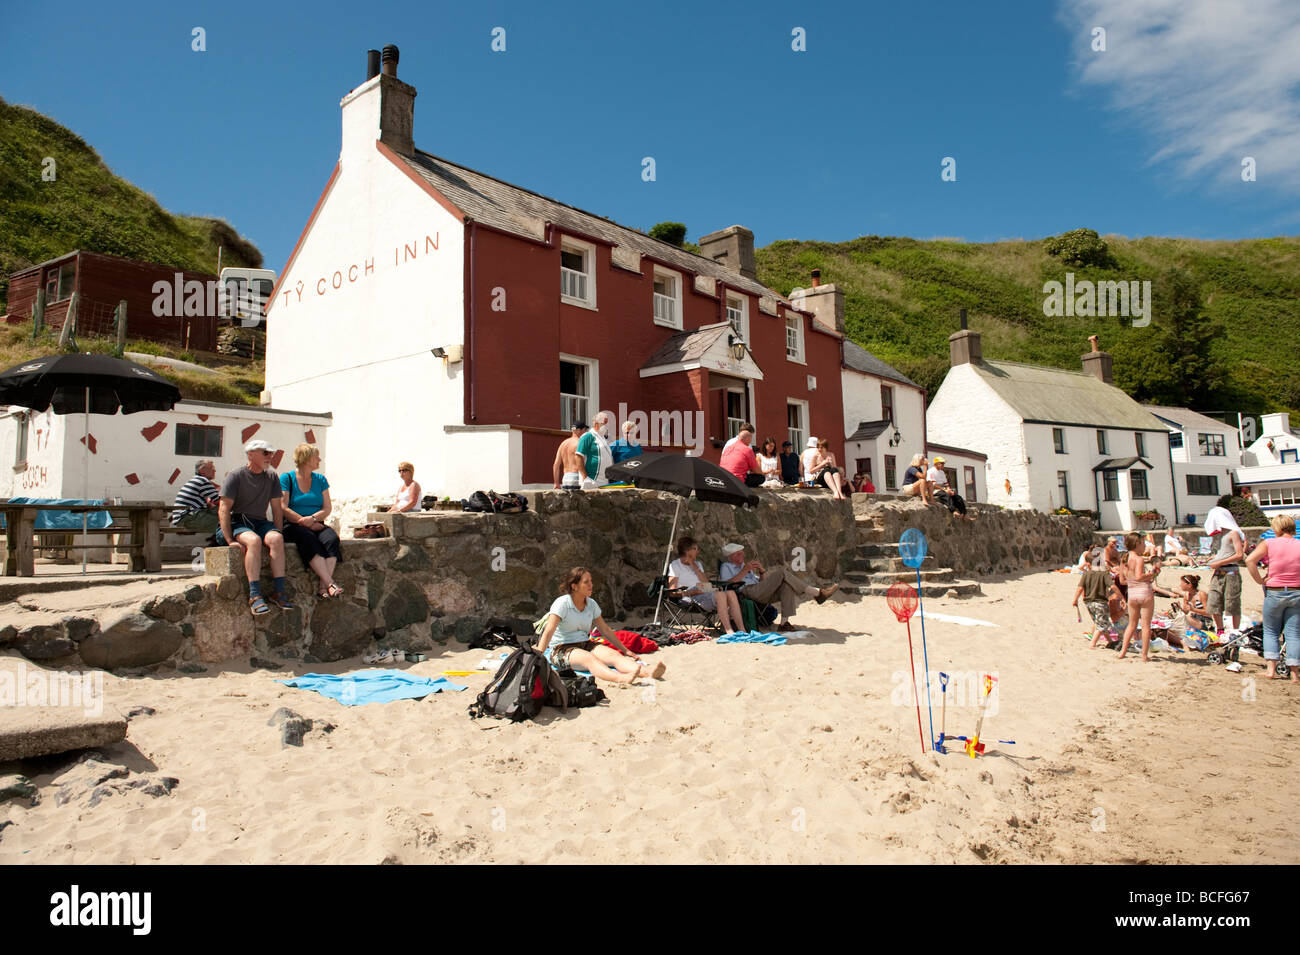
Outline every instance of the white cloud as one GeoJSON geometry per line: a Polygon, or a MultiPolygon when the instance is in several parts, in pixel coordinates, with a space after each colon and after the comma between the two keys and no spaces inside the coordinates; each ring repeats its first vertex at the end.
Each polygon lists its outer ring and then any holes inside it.
{"type": "Polygon", "coordinates": [[[1255,157],[1259,185],[1300,193],[1300,7],[1295,0],[1078,0],[1062,4],[1061,17],[1077,35],[1079,78],[1085,85],[1110,89],[1112,104],[1130,117],[1156,145],[1150,162],[1171,164],[1183,177],[1240,182],[1242,157],[1255,157]],[[1106,28],[1106,52],[1091,50],[1094,27],[1106,28]]]}

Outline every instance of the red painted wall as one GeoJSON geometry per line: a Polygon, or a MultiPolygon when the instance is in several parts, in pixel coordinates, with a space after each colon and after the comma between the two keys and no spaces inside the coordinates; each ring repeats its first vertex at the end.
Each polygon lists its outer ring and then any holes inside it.
{"type": "MultiPolygon", "coordinates": [[[[707,372],[699,371],[641,378],[638,370],[674,331],[653,323],[653,266],[643,259],[641,275],[612,265],[609,247],[596,245],[596,311],[560,302],[560,237],[550,247],[480,227],[472,229],[469,287],[473,328],[467,339],[466,424],[505,424],[557,430],[560,423],[559,352],[598,360],[600,406],[616,414],[621,403],[643,412],[705,409],[710,419],[717,416],[707,405],[707,372]],[[505,290],[505,311],[492,309],[496,289],[505,290]]],[[[754,419],[762,435],[770,433],[784,440],[787,397],[810,401],[812,434],[838,436],[842,419],[839,338],[812,331],[810,319],[804,317],[806,366],[785,359],[785,319],[761,313],[756,296],[747,296],[752,352],[766,379],[755,384],[754,419]],[[810,393],[805,379],[810,373],[818,379],[818,389],[810,393]]],[[[524,482],[550,482],[555,449],[563,436],[524,432],[524,482]]],[[[683,328],[690,330],[722,320],[718,297],[696,294],[692,274],[682,274],[683,328]]],[[[724,434],[719,422],[708,420],[708,434],[724,434]]],[[[705,456],[717,462],[721,452],[706,444],[705,456]]],[[[832,449],[842,457],[842,438],[832,437],[832,449]]]]}

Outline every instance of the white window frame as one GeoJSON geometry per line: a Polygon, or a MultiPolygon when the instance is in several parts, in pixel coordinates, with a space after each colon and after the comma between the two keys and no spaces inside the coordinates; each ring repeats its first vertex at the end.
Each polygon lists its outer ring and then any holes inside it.
{"type": "Polygon", "coordinates": [[[27,412],[20,412],[14,415],[17,426],[17,432],[15,444],[15,458],[13,466],[13,471],[23,471],[27,469],[29,419],[27,412]]]}
{"type": "Polygon", "coordinates": [[[748,297],[740,293],[729,290],[725,292],[724,305],[727,320],[737,327],[739,336],[747,345],[752,345],[749,335],[748,304],[748,297]],[[738,325],[732,321],[732,302],[734,298],[739,304],[738,314],[739,320],[738,325]]]}
{"type": "Polygon", "coordinates": [[[794,446],[794,453],[800,456],[800,473],[802,476],[802,453],[806,444],[810,428],[809,403],[805,400],[791,398],[787,397],[787,438],[794,446]],[[791,429],[788,424],[789,415],[788,410],[790,406],[797,406],[799,410],[799,415],[801,427],[801,433],[797,442],[795,439],[795,429],[791,429]]]}
{"type": "Polygon", "coordinates": [[[599,396],[599,359],[590,358],[561,353],[557,356],[559,361],[585,366],[587,370],[588,388],[589,394],[585,396],[571,396],[561,392],[561,430],[569,430],[572,422],[565,422],[565,400],[570,397],[580,398],[586,397],[588,411],[580,417],[589,427],[594,417],[600,411],[599,396]]]}
{"type": "Polygon", "coordinates": [[[654,290],[652,285],[653,318],[654,324],[679,330],[683,329],[683,281],[680,274],[656,265],[653,270],[653,281],[665,280],[671,283],[673,294],[666,296],[654,290]],[[666,309],[670,314],[668,320],[662,320],[659,313],[666,309]]]}
{"type": "Polygon", "coordinates": [[[803,316],[795,312],[786,312],[786,357],[788,361],[801,364],[806,364],[804,344],[804,327],[803,316]]]}
{"type": "Polygon", "coordinates": [[[596,271],[596,247],[592,244],[565,236],[560,241],[560,251],[583,255],[583,271],[577,274],[585,276],[587,297],[579,297],[564,293],[564,274],[575,272],[561,265],[561,302],[596,310],[597,306],[596,271]]]}

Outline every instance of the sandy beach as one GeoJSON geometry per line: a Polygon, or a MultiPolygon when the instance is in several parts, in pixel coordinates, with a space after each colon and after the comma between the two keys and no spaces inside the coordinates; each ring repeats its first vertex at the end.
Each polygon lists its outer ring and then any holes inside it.
{"type": "MultiPolygon", "coordinates": [[[[517,725],[467,718],[466,708],[488,676],[460,677],[471,689],[410,701],[353,707],[277,683],[290,672],[213,667],[205,674],[106,679],[107,700],[124,713],[145,706],[156,712],[131,718],[127,741],[104,752],[103,761],[128,770],[118,781],[167,775],[178,782],[162,796],[123,786],[89,806],[84,765],[60,756],[21,764],[41,796],[33,808],[16,799],[0,804],[0,863],[708,862],[739,863],[1296,863],[1300,854],[1285,829],[1300,789],[1293,758],[1300,688],[1264,679],[1260,658],[1245,654],[1240,675],[1206,664],[1203,654],[1157,651],[1151,664],[1090,648],[1069,604],[1078,576],[1046,572],[985,583],[980,598],[925,601],[926,612],[978,619],[996,626],[968,626],[929,617],[925,624],[930,670],[951,673],[948,732],[970,734],[976,719],[975,679],[984,671],[996,672],[999,687],[984,729],[986,756],[921,754],[909,683],[907,633],[878,596],[804,605],[794,619],[814,634],[783,646],[702,644],[662,649],[669,677],[651,687],[609,688],[607,704],[517,725]],[[282,705],[333,729],[309,732],[302,747],[284,747],[267,718],[282,705]]],[[[426,675],[474,668],[486,652],[451,649],[405,668],[426,675]]],[[[1258,612],[1261,590],[1247,581],[1243,609],[1258,612]]],[[[362,665],[306,666],[297,672],[347,672],[362,665]]],[[[918,676],[922,669],[919,619],[912,621],[918,676]]]]}

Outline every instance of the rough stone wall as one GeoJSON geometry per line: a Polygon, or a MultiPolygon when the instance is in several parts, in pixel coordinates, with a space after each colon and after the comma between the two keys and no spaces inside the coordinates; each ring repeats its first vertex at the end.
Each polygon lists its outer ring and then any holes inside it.
{"type": "Polygon", "coordinates": [[[1081,552],[1091,545],[1096,525],[1088,518],[1056,516],[1023,509],[1006,509],[976,504],[970,511],[978,517],[973,521],[962,520],[939,506],[928,507],[914,499],[854,496],[854,509],[860,519],[859,526],[862,543],[897,543],[904,529],[916,526],[926,535],[929,558],[923,569],[953,568],[961,576],[973,577],[986,574],[1012,574],[1074,564],[1081,552]]]}
{"type": "MultiPolygon", "coordinates": [[[[650,617],[654,610],[646,590],[661,569],[678,498],[664,494],[628,490],[583,493],[530,492],[531,510],[521,514],[428,513],[383,515],[393,537],[374,540],[343,540],[344,559],[334,576],[347,595],[325,601],[316,596],[316,578],[301,563],[294,547],[287,548],[286,574],[295,609],[251,616],[242,561],[224,547],[205,550],[205,576],[161,585],[158,592],[137,607],[116,607],[77,616],[33,615],[0,628],[0,650],[8,646],[53,665],[90,665],[111,669],[149,666],[165,661],[190,669],[241,658],[330,662],[355,657],[374,646],[424,650],[453,637],[464,640],[481,632],[490,618],[511,618],[530,623],[548,609],[568,568],[582,564],[593,572],[596,598],[610,623],[650,617]]],[[[758,509],[743,509],[691,500],[682,503],[677,536],[689,533],[700,541],[706,568],[716,568],[722,544],[735,540],[771,568],[782,560],[803,570],[811,584],[839,578],[858,542],[852,510],[821,491],[764,492],[758,509]]],[[[263,593],[271,594],[269,568],[263,563],[263,593]]]]}

